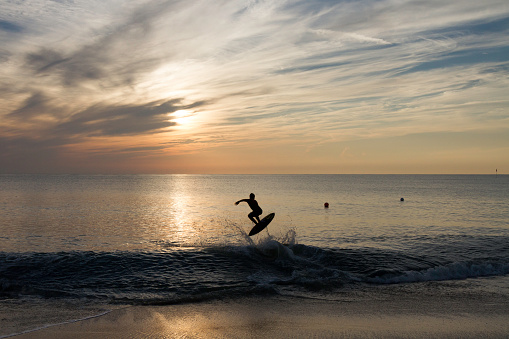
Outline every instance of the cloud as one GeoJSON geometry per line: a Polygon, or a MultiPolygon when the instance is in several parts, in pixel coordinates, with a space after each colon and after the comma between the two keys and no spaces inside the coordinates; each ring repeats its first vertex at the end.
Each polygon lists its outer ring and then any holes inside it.
{"type": "Polygon", "coordinates": [[[451,52],[441,57],[439,57],[434,60],[422,62],[416,66],[412,67],[401,73],[402,74],[417,72],[428,71],[439,68],[441,69],[445,69],[453,67],[461,67],[471,65],[479,65],[491,63],[509,63],[509,46],[502,46],[504,47],[488,48],[477,48],[451,52]]]}
{"type": "Polygon", "coordinates": [[[14,118],[20,120],[25,120],[32,117],[39,115],[44,112],[48,111],[47,105],[48,99],[41,91],[34,93],[22,103],[21,107],[15,110],[7,115],[8,118],[14,118]]]}
{"type": "Polygon", "coordinates": [[[139,135],[147,133],[155,133],[177,124],[171,120],[169,114],[181,109],[188,109],[194,107],[200,104],[182,105],[180,98],[163,102],[152,102],[140,105],[94,106],[76,114],[66,121],[56,126],[54,130],[57,134],[84,135],[93,136],[139,135]]]}
{"type": "Polygon", "coordinates": [[[136,82],[137,77],[152,70],[163,62],[165,54],[157,58],[149,56],[153,50],[150,45],[153,41],[151,37],[154,33],[159,18],[164,15],[174,6],[175,2],[169,1],[151,1],[135,9],[123,20],[116,20],[115,25],[106,25],[98,30],[92,37],[77,45],[45,46],[36,51],[28,52],[25,58],[25,66],[39,76],[57,78],[63,87],[76,86],[87,86],[91,84],[97,88],[104,87],[116,87],[130,85],[136,82]]]}
{"type": "Polygon", "coordinates": [[[156,151],[163,150],[168,147],[166,146],[149,146],[145,147],[133,147],[121,149],[120,149],[116,152],[121,152],[121,153],[125,152],[128,153],[139,152],[156,151]]]}
{"type": "Polygon", "coordinates": [[[174,122],[169,121],[168,114],[177,110],[174,105],[176,101],[170,101],[159,104],[152,103],[134,106],[128,105],[115,106],[111,107],[94,106],[74,115],[67,121],[56,126],[54,131],[59,134],[100,136],[134,135],[158,131],[168,127],[175,126],[174,122]]]}
{"type": "MultiPolygon", "coordinates": [[[[126,136],[133,135],[138,136],[164,132],[177,124],[171,114],[179,110],[196,108],[208,104],[204,101],[187,104],[183,104],[182,99],[172,99],[172,100],[152,102],[135,105],[117,105],[97,104],[69,116],[61,117],[56,117],[44,125],[32,128],[32,133],[23,137],[17,134],[11,137],[5,137],[5,140],[11,139],[10,145],[22,145],[26,142],[31,143],[33,139],[35,147],[39,141],[45,141],[38,146],[53,147],[63,146],[85,140],[91,137],[126,136]]],[[[42,106],[49,112],[57,108],[47,104],[48,100],[42,93],[36,93],[26,100],[22,106],[7,116],[12,120],[28,123],[32,120],[34,125],[38,123],[42,106]]]]}
{"type": "Polygon", "coordinates": [[[0,12],[7,14],[0,21],[0,131],[9,147],[37,147],[38,139],[43,150],[82,146],[93,139],[145,138],[142,145],[105,143],[104,150],[150,154],[164,151],[160,135],[167,132],[164,146],[189,150],[210,147],[245,147],[251,143],[300,148],[304,144],[323,145],[330,137],[338,142],[412,133],[427,135],[443,132],[494,128],[506,111],[509,68],[509,45],[507,41],[509,10],[504,1],[376,1],[185,1],[151,0],[127,3],[119,0],[76,2],[52,2],[33,0],[30,6],[8,2],[0,3],[0,12]],[[180,131],[171,113],[182,109],[193,110],[192,123],[180,131]]]}
{"type": "MultiPolygon", "coordinates": [[[[96,161],[104,166],[114,166],[113,159],[119,159],[125,165],[144,154],[164,151],[172,146],[172,142],[159,145],[124,147],[125,142],[113,147],[107,143],[100,147],[94,146],[93,140],[97,139],[130,137],[131,136],[142,137],[170,131],[177,124],[171,114],[179,110],[197,108],[207,104],[206,102],[199,102],[184,104],[181,99],[153,102],[136,105],[95,105],[77,113],[59,120],[44,124],[36,123],[40,116],[32,112],[36,106],[39,110],[47,100],[44,95],[39,93],[27,99],[23,107],[11,113],[10,118],[25,121],[35,120],[30,133],[19,133],[19,130],[0,128],[0,173],[27,172],[81,172],[92,161],[96,161]],[[83,145],[78,153],[71,150],[79,144],[83,145]]],[[[179,142],[175,141],[173,145],[192,143],[188,140],[179,142]]],[[[47,104],[47,110],[51,111],[51,106],[47,104]]]]}

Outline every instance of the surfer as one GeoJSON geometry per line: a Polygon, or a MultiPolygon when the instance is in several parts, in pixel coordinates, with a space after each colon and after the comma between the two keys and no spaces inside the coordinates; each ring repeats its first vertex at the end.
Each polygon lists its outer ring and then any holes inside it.
{"type": "Polygon", "coordinates": [[[237,205],[241,202],[246,202],[252,210],[252,211],[248,216],[251,221],[256,224],[260,222],[259,216],[263,213],[262,210],[255,199],[255,194],[251,192],[249,199],[243,199],[236,202],[235,201],[235,205],[237,205]]]}

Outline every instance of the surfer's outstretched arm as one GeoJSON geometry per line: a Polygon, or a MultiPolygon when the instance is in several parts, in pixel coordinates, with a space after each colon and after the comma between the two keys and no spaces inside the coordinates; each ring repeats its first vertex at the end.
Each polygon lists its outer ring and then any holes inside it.
{"type": "Polygon", "coordinates": [[[235,201],[235,205],[237,205],[241,202],[248,202],[249,199],[243,199],[241,200],[240,200],[236,202],[235,201]]]}

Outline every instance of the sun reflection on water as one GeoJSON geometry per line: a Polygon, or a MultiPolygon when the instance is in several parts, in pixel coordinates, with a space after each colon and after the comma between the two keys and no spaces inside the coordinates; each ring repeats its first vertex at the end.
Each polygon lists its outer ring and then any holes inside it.
{"type": "Polygon", "coordinates": [[[185,178],[185,175],[176,175],[172,177],[172,183],[171,188],[168,193],[169,206],[170,222],[167,226],[165,231],[167,232],[166,237],[168,243],[180,247],[194,246],[196,243],[196,237],[197,233],[196,228],[196,220],[193,220],[193,208],[195,203],[192,198],[192,194],[189,190],[189,180],[185,178]]]}

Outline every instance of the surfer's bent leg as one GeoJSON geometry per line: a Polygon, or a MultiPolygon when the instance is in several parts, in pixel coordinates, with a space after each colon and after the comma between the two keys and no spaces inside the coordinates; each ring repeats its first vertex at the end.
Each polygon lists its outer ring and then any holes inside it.
{"type": "Polygon", "coordinates": [[[248,216],[252,222],[256,224],[260,222],[260,220],[259,216],[263,213],[261,209],[253,211],[248,215],[248,216]]]}
{"type": "Polygon", "coordinates": [[[255,219],[256,215],[255,212],[250,212],[248,216],[251,221],[255,224],[258,222],[255,219]]]}

